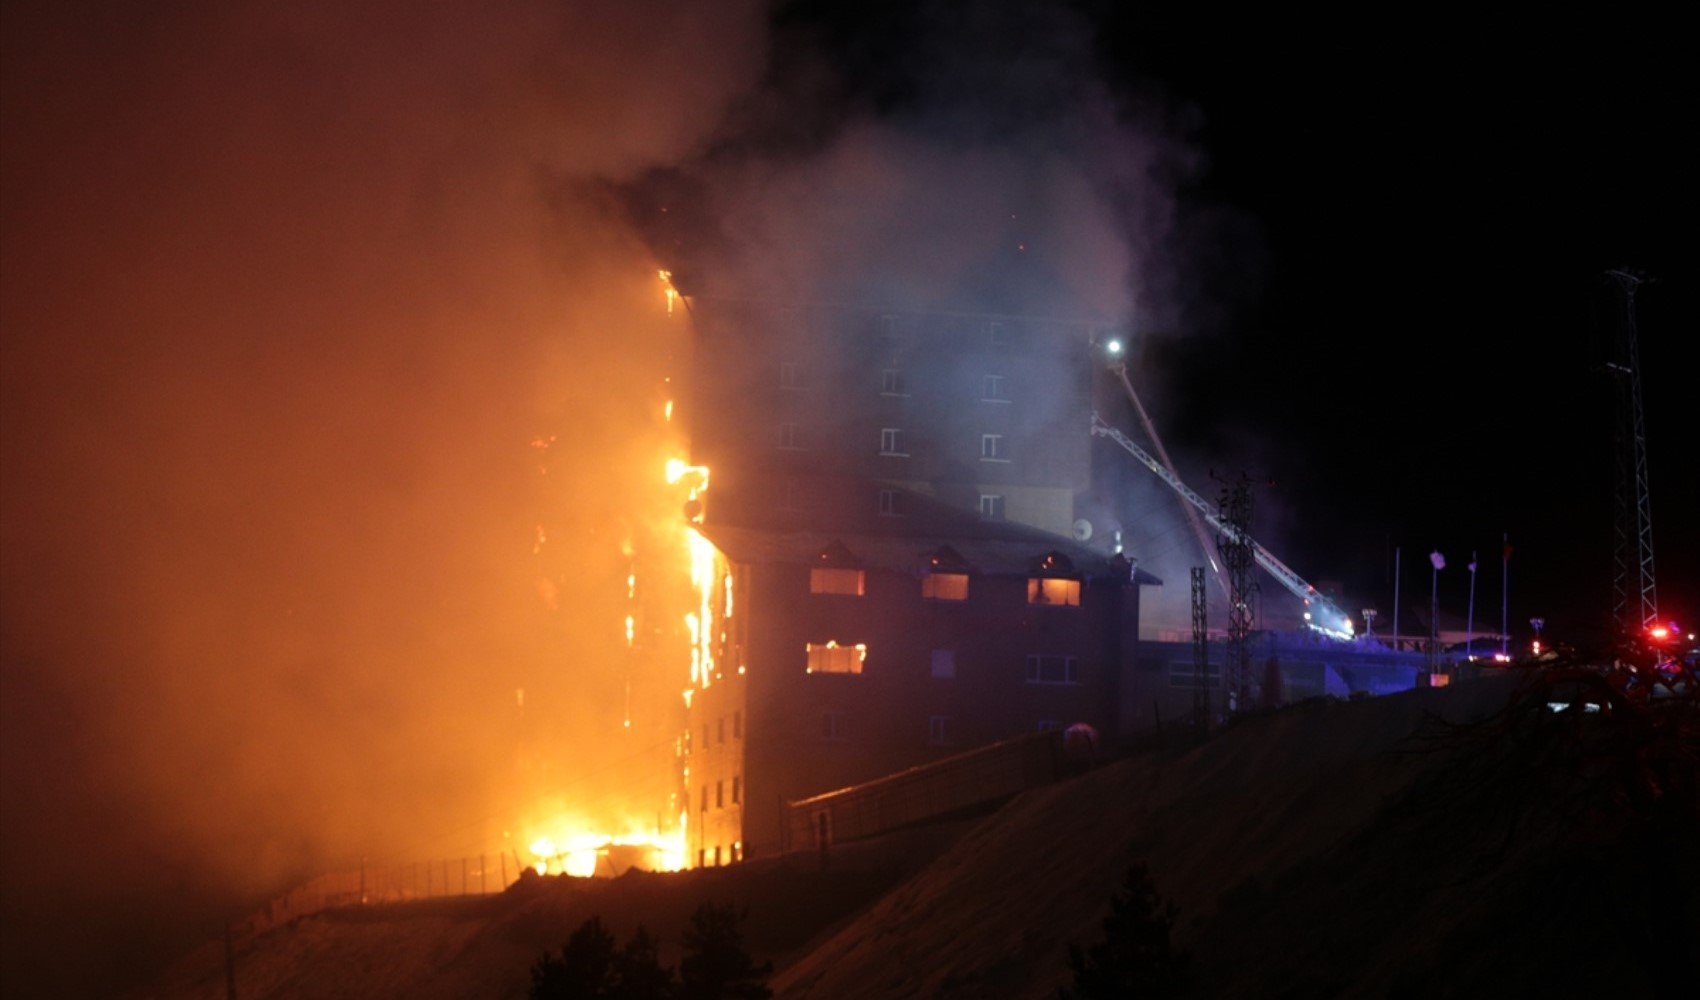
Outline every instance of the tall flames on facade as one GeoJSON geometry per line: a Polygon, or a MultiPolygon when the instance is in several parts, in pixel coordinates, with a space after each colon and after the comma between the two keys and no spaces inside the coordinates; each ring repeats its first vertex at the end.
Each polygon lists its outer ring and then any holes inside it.
{"type": "MultiPolygon", "coordinates": [[[[660,441],[676,455],[665,460],[654,486],[666,495],[657,497],[658,522],[627,534],[620,547],[626,566],[622,631],[627,657],[621,729],[633,732],[633,670],[679,670],[689,681],[683,692],[686,710],[694,693],[720,681],[726,668],[727,624],[732,613],[733,581],[729,563],[698,529],[710,470],[675,456],[684,448],[673,422],[676,410],[673,375],[662,374],[663,396],[657,411],[660,441]],[[682,642],[665,640],[682,623],[682,642]],[[688,676],[681,661],[688,652],[688,676]]],[[[530,858],[525,865],[540,874],[565,874],[583,877],[618,874],[629,867],[671,872],[688,866],[689,814],[684,793],[689,781],[689,765],[683,738],[669,739],[676,771],[668,780],[673,789],[652,821],[594,815],[594,810],[576,810],[563,803],[517,825],[530,858]]],[[[660,271],[666,312],[671,317],[680,298],[666,271],[660,271]]],[[[536,552],[549,541],[543,526],[537,526],[536,552]]],[[[539,438],[533,446],[546,451],[553,438],[539,438]]],[[[678,732],[683,720],[668,728],[678,732]]]]}

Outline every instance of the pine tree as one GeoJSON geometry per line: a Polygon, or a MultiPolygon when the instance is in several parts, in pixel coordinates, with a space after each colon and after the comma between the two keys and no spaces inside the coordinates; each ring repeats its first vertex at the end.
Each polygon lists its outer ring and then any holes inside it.
{"type": "Polygon", "coordinates": [[[709,902],[698,908],[683,938],[685,953],[680,965],[681,990],[679,996],[684,1000],[768,1000],[773,995],[765,982],[772,969],[771,962],[757,966],[744,948],[740,926],[745,915],[730,905],[719,905],[709,902]]]}
{"type": "Polygon", "coordinates": [[[661,964],[659,958],[659,941],[640,925],[631,939],[614,959],[615,995],[622,1000],[671,1000],[677,995],[678,987],[673,970],[661,964]]]}
{"type": "Polygon", "coordinates": [[[1123,888],[1111,901],[1111,914],[1103,921],[1104,939],[1083,953],[1078,946],[1070,945],[1070,964],[1074,978],[1074,988],[1059,991],[1063,1000],[1108,1000],[1131,997],[1146,998],[1174,997],[1183,993],[1188,983],[1190,956],[1172,946],[1171,937],[1177,907],[1159,897],[1147,868],[1142,864],[1129,868],[1123,888]]]}
{"type": "Polygon", "coordinates": [[[558,957],[547,954],[532,967],[531,1000],[610,1000],[618,995],[614,991],[615,938],[599,918],[593,916],[574,931],[558,957]]]}

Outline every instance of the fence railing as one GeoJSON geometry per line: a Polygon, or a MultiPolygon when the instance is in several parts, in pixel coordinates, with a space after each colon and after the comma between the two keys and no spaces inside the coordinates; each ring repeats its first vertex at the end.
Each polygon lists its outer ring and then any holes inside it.
{"type": "Polygon", "coordinates": [[[518,879],[523,866],[511,853],[377,866],[363,864],[358,868],[320,875],[278,897],[234,928],[242,935],[258,934],[297,919],[333,908],[380,903],[393,903],[436,898],[498,894],[518,879]]]}

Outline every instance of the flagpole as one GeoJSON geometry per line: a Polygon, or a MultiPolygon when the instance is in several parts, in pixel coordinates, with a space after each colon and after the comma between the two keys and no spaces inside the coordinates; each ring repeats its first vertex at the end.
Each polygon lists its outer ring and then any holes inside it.
{"type": "Polygon", "coordinates": [[[1400,562],[1401,548],[1395,547],[1395,571],[1392,634],[1394,651],[1398,652],[1400,648],[1399,616],[1400,612],[1400,562]]]}
{"type": "Polygon", "coordinates": [[[1509,633],[1508,628],[1508,569],[1510,550],[1508,539],[1508,533],[1502,533],[1502,605],[1501,652],[1502,656],[1508,656],[1509,633]]]}
{"type": "Polygon", "coordinates": [[[1473,551],[1469,565],[1470,577],[1467,619],[1466,656],[1467,661],[1473,660],[1473,617],[1477,562],[1477,553],[1473,551]]]}

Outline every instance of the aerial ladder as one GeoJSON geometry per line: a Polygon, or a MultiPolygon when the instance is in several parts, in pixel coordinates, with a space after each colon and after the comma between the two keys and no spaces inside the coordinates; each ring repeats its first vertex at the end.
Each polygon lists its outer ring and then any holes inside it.
{"type": "MultiPolygon", "coordinates": [[[[1156,458],[1094,412],[1092,416],[1091,434],[1110,438],[1179,494],[1216,531],[1234,541],[1248,545],[1257,564],[1286,589],[1304,602],[1306,627],[1335,638],[1350,640],[1354,634],[1350,617],[1261,545],[1222,519],[1216,507],[1185,484],[1174,471],[1171,464],[1156,458]]],[[[1119,378],[1155,441],[1154,430],[1126,375],[1125,365],[1111,369],[1119,378]]],[[[1201,540],[1213,568],[1218,565],[1205,542],[1201,540]]]]}

